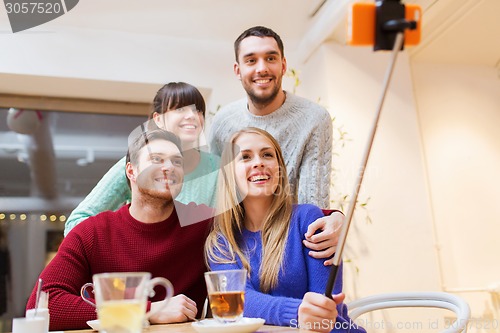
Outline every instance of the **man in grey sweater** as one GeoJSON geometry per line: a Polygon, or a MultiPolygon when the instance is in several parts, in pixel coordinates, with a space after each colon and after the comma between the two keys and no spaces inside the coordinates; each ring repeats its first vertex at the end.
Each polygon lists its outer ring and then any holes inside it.
{"type": "Polygon", "coordinates": [[[332,126],[330,114],[323,107],[306,99],[284,91],[282,87],[282,78],[287,69],[283,43],[279,35],[270,29],[263,27],[253,27],[242,33],[234,43],[236,61],[234,65],[234,70],[247,94],[246,98],[234,102],[221,109],[213,118],[209,136],[209,140],[212,151],[219,155],[233,133],[245,127],[256,127],[268,131],[280,144],[285,160],[292,192],[296,202],[314,204],[322,208],[329,208],[330,204],[329,198],[332,150],[332,126]]]}

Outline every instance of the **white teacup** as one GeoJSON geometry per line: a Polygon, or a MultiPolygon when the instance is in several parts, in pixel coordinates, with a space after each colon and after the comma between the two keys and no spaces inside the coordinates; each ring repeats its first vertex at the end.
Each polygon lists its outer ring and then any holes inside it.
{"type": "Polygon", "coordinates": [[[93,277],[93,283],[88,283],[81,287],[81,296],[84,301],[92,305],[97,307],[100,331],[104,333],[126,332],[131,333],[141,333],[144,321],[155,313],[150,311],[146,314],[146,309],[148,297],[154,296],[153,288],[158,285],[163,286],[166,290],[165,301],[173,296],[173,288],[171,284],[167,279],[159,277],[151,279],[151,273],[141,272],[124,272],[122,273],[109,273],[95,274],[93,277]],[[93,292],[95,296],[95,303],[87,296],[91,294],[86,289],[93,286],[93,292]]]}

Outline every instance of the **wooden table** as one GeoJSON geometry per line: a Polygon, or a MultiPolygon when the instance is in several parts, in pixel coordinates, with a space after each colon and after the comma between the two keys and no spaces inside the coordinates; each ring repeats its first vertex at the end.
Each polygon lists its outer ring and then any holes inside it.
{"type": "MultiPolygon", "coordinates": [[[[170,324],[160,325],[152,325],[148,328],[143,330],[143,333],[155,332],[158,333],[197,333],[197,331],[191,327],[191,323],[170,324]]],[[[265,325],[255,332],[258,333],[262,333],[275,332],[288,333],[311,332],[306,330],[300,330],[295,328],[289,327],[272,326],[268,325],[265,325]]],[[[90,329],[86,330],[79,330],[65,331],[65,333],[84,333],[97,332],[90,329]]]]}

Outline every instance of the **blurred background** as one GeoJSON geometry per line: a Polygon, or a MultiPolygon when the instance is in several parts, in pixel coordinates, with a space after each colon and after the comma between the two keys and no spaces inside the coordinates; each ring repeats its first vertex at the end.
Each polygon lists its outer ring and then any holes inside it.
{"type": "MultiPolygon", "coordinates": [[[[371,48],[346,46],[347,13],[352,0],[283,0],[242,2],[231,0],[149,0],[145,2],[126,0],[85,0],[61,17],[40,26],[13,34],[4,7],[0,8],[0,230],[0,250],[10,255],[11,266],[0,262],[0,311],[3,332],[9,330],[12,317],[23,316],[25,303],[40,271],[57,249],[66,217],[116,161],[125,155],[129,132],[147,118],[155,92],[168,81],[185,81],[199,87],[208,103],[207,123],[220,106],[246,95],[233,73],[233,41],[243,30],[256,25],[268,26],[282,36],[289,68],[297,74],[284,80],[285,89],[325,105],[334,119],[336,145],[333,163],[332,207],[346,206],[345,195],[350,195],[380,94],[390,55],[385,52],[373,52],[371,48]],[[23,119],[17,133],[7,125],[9,109],[24,110],[15,119],[23,119]],[[11,282],[2,285],[7,276],[11,282]]],[[[349,236],[344,279],[348,300],[385,292],[429,290],[452,292],[467,299],[472,309],[471,332],[500,332],[500,269],[497,261],[500,214],[500,134],[497,128],[500,123],[500,28],[498,0],[417,0],[406,2],[423,7],[422,42],[417,46],[405,48],[399,55],[360,195],[364,208],[356,211],[355,223],[349,236]]],[[[434,332],[432,322],[443,327],[450,313],[400,312],[380,312],[365,323],[370,332],[434,332]],[[409,327],[397,330],[386,323],[401,323],[409,327]]]]}

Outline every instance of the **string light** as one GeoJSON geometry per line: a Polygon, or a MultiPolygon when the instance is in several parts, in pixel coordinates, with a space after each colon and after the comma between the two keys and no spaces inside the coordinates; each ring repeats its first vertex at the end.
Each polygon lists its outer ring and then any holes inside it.
{"type": "Polygon", "coordinates": [[[0,221],[7,221],[9,220],[14,221],[16,220],[25,221],[29,220],[34,221],[38,220],[43,222],[47,221],[56,222],[66,222],[67,218],[65,214],[59,215],[53,214],[49,216],[48,217],[45,213],[40,215],[34,214],[22,213],[18,215],[13,213],[0,213],[0,221]]]}

